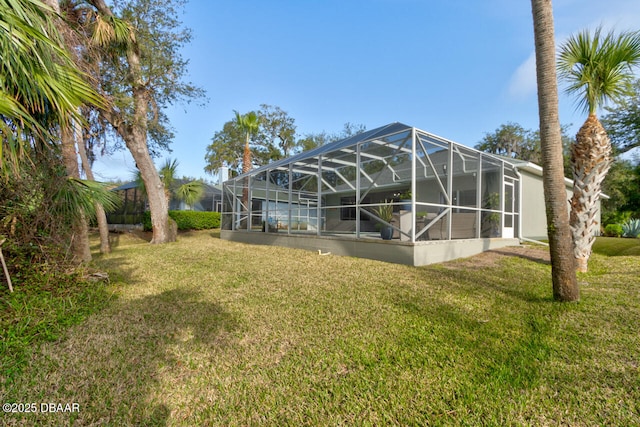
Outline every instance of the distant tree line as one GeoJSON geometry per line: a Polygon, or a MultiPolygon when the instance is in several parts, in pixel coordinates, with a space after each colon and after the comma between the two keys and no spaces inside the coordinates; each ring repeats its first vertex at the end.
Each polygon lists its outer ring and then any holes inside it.
{"type": "MultiPolygon", "coordinates": [[[[528,161],[538,164],[542,164],[542,153],[540,135],[538,130],[525,129],[520,124],[512,122],[500,125],[494,132],[486,133],[481,141],[473,147],[479,150],[485,152],[521,160],[528,161]]],[[[571,170],[569,160],[569,149],[573,139],[567,133],[568,125],[563,125],[561,130],[564,159],[565,176],[571,176],[571,170]]]]}
{"type": "Polygon", "coordinates": [[[206,162],[205,173],[216,174],[219,169],[223,167],[229,168],[231,174],[235,175],[303,151],[309,150],[319,146],[358,134],[366,130],[366,126],[359,124],[345,123],[342,131],[335,133],[322,132],[306,134],[302,136],[298,136],[295,119],[279,107],[266,104],[262,104],[259,109],[242,114],[236,113],[236,117],[224,123],[222,130],[216,132],[207,148],[205,158],[206,162]],[[247,142],[250,150],[251,155],[247,165],[243,167],[247,142]],[[256,127],[248,131],[247,120],[256,122],[256,127]]]}

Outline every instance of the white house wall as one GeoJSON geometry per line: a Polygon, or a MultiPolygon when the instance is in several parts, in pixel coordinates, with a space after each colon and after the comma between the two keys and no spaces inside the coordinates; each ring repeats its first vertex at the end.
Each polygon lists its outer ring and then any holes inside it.
{"type": "MultiPolygon", "coordinates": [[[[541,170],[536,169],[532,172],[522,168],[519,170],[521,175],[522,189],[524,195],[522,198],[522,208],[521,212],[522,218],[522,237],[534,240],[542,240],[546,241],[548,239],[547,230],[547,223],[543,183],[541,174],[541,170]]],[[[572,196],[572,185],[568,179],[566,182],[567,206],[570,210],[570,200],[572,196]]],[[[600,202],[598,201],[596,219],[599,223],[601,216],[600,207],[600,202]]]]}
{"type": "Polygon", "coordinates": [[[522,189],[525,195],[522,199],[522,208],[521,212],[522,218],[522,237],[534,240],[547,240],[547,227],[544,194],[542,182],[542,177],[536,176],[524,171],[522,171],[521,176],[522,189]]]}

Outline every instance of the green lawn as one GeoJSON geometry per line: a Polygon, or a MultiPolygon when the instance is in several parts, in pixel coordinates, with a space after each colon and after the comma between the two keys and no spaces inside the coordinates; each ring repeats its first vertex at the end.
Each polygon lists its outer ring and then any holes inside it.
{"type": "MultiPolygon", "coordinates": [[[[153,246],[131,235],[121,235],[112,254],[96,257],[95,266],[110,273],[111,285],[94,285],[101,296],[92,313],[68,324],[53,340],[36,339],[26,363],[20,361],[0,391],[3,402],[79,403],[79,414],[0,415],[0,425],[174,425],[181,426],[274,425],[536,425],[640,425],[640,257],[640,239],[600,239],[590,264],[590,273],[579,276],[582,301],[564,305],[551,300],[550,266],[537,256],[493,255],[419,268],[277,247],[253,246],[219,240],[216,233],[207,231],[182,234],[177,243],[153,246]]],[[[1,291],[2,303],[20,310],[14,299],[1,291]]]]}

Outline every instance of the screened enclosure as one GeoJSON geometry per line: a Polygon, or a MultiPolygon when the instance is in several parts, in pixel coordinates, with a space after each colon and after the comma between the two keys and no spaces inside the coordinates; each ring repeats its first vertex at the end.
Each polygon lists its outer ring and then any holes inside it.
{"type": "Polygon", "coordinates": [[[407,243],[463,239],[510,238],[518,237],[520,187],[518,173],[506,159],[481,152],[400,123],[394,123],[275,162],[229,180],[223,186],[222,229],[246,233],[277,233],[291,235],[332,236],[354,239],[382,239],[407,243]]]}

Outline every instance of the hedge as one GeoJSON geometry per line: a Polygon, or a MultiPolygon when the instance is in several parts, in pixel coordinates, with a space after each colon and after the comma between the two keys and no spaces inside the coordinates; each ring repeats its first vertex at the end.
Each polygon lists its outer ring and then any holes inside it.
{"type": "MultiPolygon", "coordinates": [[[[177,224],[179,230],[198,230],[220,228],[220,212],[180,211],[169,211],[169,215],[177,224]]],[[[143,223],[143,227],[146,232],[152,230],[150,212],[144,212],[143,223]]]]}
{"type": "Polygon", "coordinates": [[[609,224],[605,227],[604,231],[604,235],[608,237],[621,237],[623,233],[623,229],[621,225],[619,224],[609,224]]]}

